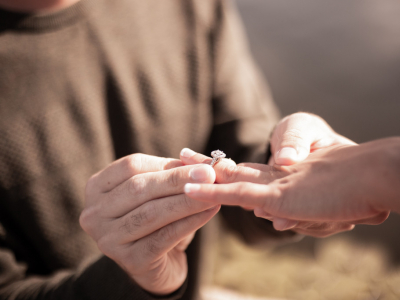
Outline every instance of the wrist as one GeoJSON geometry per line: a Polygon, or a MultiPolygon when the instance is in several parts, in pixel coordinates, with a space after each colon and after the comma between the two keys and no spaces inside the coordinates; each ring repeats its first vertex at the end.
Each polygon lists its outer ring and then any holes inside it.
{"type": "Polygon", "coordinates": [[[375,141],[380,145],[377,155],[381,159],[373,160],[379,162],[379,164],[376,168],[376,176],[382,184],[378,184],[379,189],[379,193],[375,199],[375,204],[379,209],[388,210],[392,210],[400,213],[400,137],[396,137],[392,138],[388,138],[375,141]]]}
{"type": "Polygon", "coordinates": [[[390,209],[400,214],[400,137],[389,138],[390,145],[387,148],[388,169],[390,167],[390,175],[392,180],[390,182],[390,187],[392,192],[388,202],[390,202],[390,209]]]}

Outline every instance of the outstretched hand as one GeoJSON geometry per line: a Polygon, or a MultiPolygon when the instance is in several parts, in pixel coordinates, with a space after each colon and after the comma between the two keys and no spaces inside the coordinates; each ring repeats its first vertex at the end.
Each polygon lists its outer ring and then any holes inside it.
{"type": "MultiPolygon", "coordinates": [[[[318,237],[327,236],[342,231],[349,230],[356,224],[380,224],[389,216],[389,209],[383,200],[382,195],[388,196],[387,187],[394,184],[385,170],[383,161],[371,161],[371,157],[375,157],[381,147],[373,143],[369,143],[358,146],[337,146],[321,150],[309,155],[305,161],[291,166],[272,166],[246,163],[235,166],[222,161],[215,167],[218,185],[186,184],[185,189],[186,194],[194,199],[215,204],[235,205],[253,209],[256,216],[272,220],[276,229],[281,230],[291,229],[297,232],[318,237]],[[377,182],[370,170],[384,176],[384,180],[377,182]],[[364,185],[374,186],[373,189],[359,188],[364,185]]],[[[182,157],[183,163],[208,162],[207,158],[200,154],[195,154],[190,157],[182,157]]]]}
{"type": "MultiPolygon", "coordinates": [[[[311,201],[318,202],[322,211],[328,210],[329,205],[340,210],[336,205],[345,200],[347,196],[337,192],[342,184],[351,183],[343,177],[342,171],[347,173],[345,164],[342,169],[336,168],[335,156],[329,165],[329,152],[348,147],[358,149],[354,142],[338,134],[321,118],[315,115],[306,113],[296,113],[282,119],[276,127],[271,137],[271,150],[273,154],[270,159],[269,166],[257,164],[243,164],[236,166],[224,160],[215,167],[217,177],[215,182],[225,184],[236,183],[232,185],[222,185],[206,187],[207,193],[201,196],[193,194],[196,186],[187,185],[187,194],[195,199],[230,205],[239,205],[247,209],[253,209],[257,216],[271,220],[277,230],[286,230],[291,229],[297,232],[317,237],[322,237],[353,229],[355,224],[378,224],[384,221],[389,214],[388,210],[367,213],[361,216],[353,215],[345,217],[341,213],[329,219],[327,215],[321,216],[311,201]],[[269,202],[268,206],[261,206],[260,202],[254,203],[255,199],[275,199],[276,205],[282,205],[284,194],[286,198],[289,193],[294,196],[293,201],[287,208],[278,210],[269,202]],[[310,218],[302,215],[303,208],[315,217],[310,218]],[[328,199],[333,199],[335,195],[339,199],[337,203],[329,203],[328,199]],[[336,172],[327,171],[322,167],[333,168],[336,172]],[[327,172],[324,183],[323,172],[327,172]],[[263,184],[258,186],[252,184],[263,184]]],[[[181,160],[186,164],[195,164],[211,160],[203,155],[186,152],[187,156],[181,154],[181,160]]],[[[353,172],[361,171],[363,166],[354,167],[358,169],[353,172]]]]}

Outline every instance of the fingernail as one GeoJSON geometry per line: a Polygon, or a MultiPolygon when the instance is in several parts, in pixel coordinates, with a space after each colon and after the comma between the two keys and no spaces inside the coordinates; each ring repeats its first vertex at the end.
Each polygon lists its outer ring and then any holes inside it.
{"type": "Polygon", "coordinates": [[[184,188],[184,192],[188,194],[193,193],[194,193],[200,190],[200,185],[198,184],[186,183],[188,184],[185,184],[184,188]]]}
{"type": "Polygon", "coordinates": [[[196,152],[188,148],[183,148],[185,149],[182,149],[180,154],[182,157],[189,158],[196,154],[196,152]]]}
{"type": "Polygon", "coordinates": [[[285,147],[276,152],[275,159],[276,163],[279,164],[283,164],[288,160],[293,161],[297,161],[298,155],[297,151],[294,148],[290,147],[285,147]]]}
{"type": "Polygon", "coordinates": [[[271,221],[273,221],[274,217],[271,215],[267,213],[261,209],[260,208],[256,208],[255,210],[254,208],[254,213],[256,217],[267,219],[271,221]]]}
{"type": "Polygon", "coordinates": [[[192,180],[196,182],[202,183],[206,182],[210,182],[210,181],[212,178],[213,177],[211,173],[215,173],[214,169],[209,165],[200,165],[190,170],[189,175],[192,180]]]}
{"type": "Polygon", "coordinates": [[[277,218],[275,218],[273,222],[273,225],[276,230],[281,231],[292,229],[298,225],[298,221],[285,219],[277,218]]]}

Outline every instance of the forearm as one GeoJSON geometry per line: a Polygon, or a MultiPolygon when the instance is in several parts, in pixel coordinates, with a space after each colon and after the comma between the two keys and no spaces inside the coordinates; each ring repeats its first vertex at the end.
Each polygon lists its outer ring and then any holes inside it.
{"type": "Polygon", "coordinates": [[[377,180],[380,180],[382,183],[377,186],[383,186],[382,197],[377,201],[382,200],[385,209],[389,209],[395,212],[400,213],[400,137],[395,137],[393,138],[389,138],[378,141],[382,143],[382,149],[380,155],[383,157],[384,163],[378,174],[377,172],[377,180]]]}

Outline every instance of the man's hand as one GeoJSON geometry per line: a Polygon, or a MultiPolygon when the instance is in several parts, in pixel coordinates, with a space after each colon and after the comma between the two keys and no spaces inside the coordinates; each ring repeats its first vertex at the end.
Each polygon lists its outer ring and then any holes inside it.
{"type": "Polygon", "coordinates": [[[80,221],[81,226],[97,243],[100,250],[117,263],[131,276],[134,281],[144,289],[154,294],[165,295],[173,292],[179,288],[185,280],[187,275],[187,262],[185,250],[193,238],[196,231],[211,219],[219,211],[220,205],[194,201],[182,193],[185,183],[215,183],[215,171],[209,166],[185,166],[178,160],[155,157],[141,154],[134,154],[118,160],[100,172],[94,175],[87,183],[85,208],[81,214],[80,221]]]}
{"type": "MultiPolygon", "coordinates": [[[[388,203],[395,203],[400,196],[399,188],[395,185],[398,178],[398,171],[391,172],[390,163],[393,156],[393,140],[389,139],[355,146],[337,146],[321,150],[313,153],[303,162],[290,166],[270,166],[259,164],[241,164],[237,166],[228,165],[222,161],[217,165],[221,170],[216,170],[218,182],[227,184],[207,185],[189,184],[184,187],[187,195],[194,199],[215,204],[237,205],[254,209],[256,216],[267,218],[274,221],[274,225],[278,229],[288,229],[286,224],[275,224],[275,219],[294,222],[296,226],[288,226],[297,232],[315,236],[325,236],[338,232],[351,229],[354,224],[369,224],[374,225],[382,223],[388,216],[390,207],[388,203]]],[[[184,159],[185,163],[196,161],[209,161],[198,153],[184,159]]]]}
{"type": "Polygon", "coordinates": [[[303,161],[308,157],[310,153],[329,147],[343,145],[355,145],[354,142],[338,134],[319,116],[307,113],[295,113],[284,118],[278,123],[271,137],[271,151],[273,154],[269,162],[269,165],[291,165],[303,161]]]}

